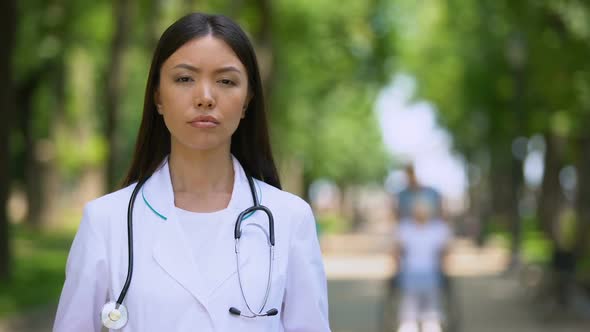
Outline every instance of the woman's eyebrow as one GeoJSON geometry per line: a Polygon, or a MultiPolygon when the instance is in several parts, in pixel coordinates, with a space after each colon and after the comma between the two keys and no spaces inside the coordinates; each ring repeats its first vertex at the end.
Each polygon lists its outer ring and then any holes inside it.
{"type": "MultiPolygon", "coordinates": [[[[237,67],[233,66],[229,65],[231,66],[225,66],[214,70],[215,73],[234,72],[241,73],[241,72],[237,67]]],[[[182,63],[172,67],[175,68],[181,68],[189,70],[195,72],[200,72],[200,69],[191,65],[183,63],[182,63]]]]}
{"type": "Polygon", "coordinates": [[[197,68],[191,65],[182,63],[172,67],[175,68],[181,68],[196,72],[197,72],[201,71],[197,68]]]}
{"type": "Polygon", "coordinates": [[[233,66],[225,66],[220,68],[214,71],[217,73],[232,72],[242,73],[241,72],[238,68],[237,68],[233,66]]]}

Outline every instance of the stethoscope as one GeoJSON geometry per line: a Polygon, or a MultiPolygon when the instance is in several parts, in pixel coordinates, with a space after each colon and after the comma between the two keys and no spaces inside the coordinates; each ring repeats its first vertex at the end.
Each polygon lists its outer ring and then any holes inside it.
{"type": "MultiPolygon", "coordinates": [[[[250,314],[243,314],[240,310],[235,307],[230,307],[229,312],[234,315],[250,318],[269,316],[273,316],[278,314],[278,310],[273,308],[263,313],[265,307],[270,293],[273,267],[275,239],[274,232],[274,222],[272,213],[268,208],[260,204],[257,195],[252,177],[246,174],[254,204],[239,214],[235,223],[234,233],[236,261],[238,280],[242,297],[250,314]],[[259,311],[253,311],[245,296],[241,278],[239,265],[240,259],[240,240],[242,233],[241,227],[242,221],[248,218],[257,211],[262,211],[267,215],[269,227],[269,233],[267,236],[269,248],[269,270],[265,296],[259,311]]],[[[129,201],[127,214],[128,242],[128,269],[126,281],[117,300],[108,302],[103,307],[101,313],[101,319],[104,326],[110,329],[120,329],[124,327],[128,320],[128,312],[126,307],[123,303],[132,279],[133,267],[133,242],[132,217],[135,199],[139,191],[148,178],[138,182],[133,191],[129,201]]]]}

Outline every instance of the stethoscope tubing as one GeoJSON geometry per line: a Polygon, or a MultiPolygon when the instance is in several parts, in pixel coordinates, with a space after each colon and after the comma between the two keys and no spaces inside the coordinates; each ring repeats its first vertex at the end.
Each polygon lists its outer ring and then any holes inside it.
{"type": "Polygon", "coordinates": [[[248,302],[245,295],[244,289],[242,285],[242,280],[239,266],[240,262],[239,255],[239,239],[235,239],[236,253],[236,263],[237,267],[238,281],[242,297],[246,306],[249,311],[253,316],[242,315],[245,317],[252,318],[259,316],[266,316],[261,314],[265,307],[270,293],[273,268],[274,254],[274,246],[269,246],[269,269],[268,278],[266,283],[267,285],[265,295],[259,310],[257,312],[253,311],[248,302]]]}
{"type": "Polygon", "coordinates": [[[122,304],[125,297],[127,293],[132,279],[134,263],[133,238],[133,211],[136,198],[138,193],[148,178],[144,178],[138,182],[133,191],[129,201],[127,215],[127,226],[128,248],[128,268],[127,277],[119,297],[116,302],[116,309],[122,304]]]}

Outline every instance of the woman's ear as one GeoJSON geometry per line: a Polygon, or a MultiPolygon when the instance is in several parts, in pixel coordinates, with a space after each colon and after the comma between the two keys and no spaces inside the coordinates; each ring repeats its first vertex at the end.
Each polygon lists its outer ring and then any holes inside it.
{"type": "Polygon", "coordinates": [[[161,116],[162,112],[162,106],[160,100],[160,98],[159,89],[156,88],[154,92],[154,97],[153,95],[154,103],[156,106],[157,111],[161,116]]]}

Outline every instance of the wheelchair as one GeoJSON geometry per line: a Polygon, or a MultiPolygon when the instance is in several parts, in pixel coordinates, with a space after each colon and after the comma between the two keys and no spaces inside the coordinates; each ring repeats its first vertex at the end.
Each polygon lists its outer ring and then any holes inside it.
{"type": "MultiPolygon", "coordinates": [[[[380,307],[380,332],[397,332],[401,322],[400,318],[398,317],[402,295],[402,290],[400,284],[400,279],[399,275],[395,275],[387,280],[384,286],[385,290],[380,307]]],[[[441,323],[442,332],[460,332],[460,305],[454,287],[454,280],[446,274],[441,272],[441,282],[440,302],[443,319],[441,323]]]]}

